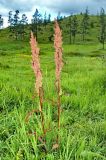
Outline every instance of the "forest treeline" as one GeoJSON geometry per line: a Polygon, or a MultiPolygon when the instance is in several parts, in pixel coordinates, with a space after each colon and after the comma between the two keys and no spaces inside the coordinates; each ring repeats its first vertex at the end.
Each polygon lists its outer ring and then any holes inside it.
{"type": "MultiPolygon", "coordinates": [[[[97,39],[103,46],[103,50],[104,48],[104,47],[106,39],[106,14],[104,9],[102,7],[99,14],[98,12],[97,15],[93,16],[97,18],[97,26],[95,26],[95,23],[93,19],[91,22],[91,16],[92,16],[89,12],[88,8],[87,7],[84,13],[81,12],[79,15],[75,15],[73,14],[68,17],[63,16],[62,17],[60,12],[59,12],[56,18],[60,25],[63,30],[64,34],[67,35],[67,36],[69,40],[67,41],[71,44],[75,44],[77,40],[78,41],[82,41],[83,42],[88,41],[90,40],[87,37],[93,36],[90,34],[94,34],[96,40],[97,39]],[[91,28],[93,31],[93,33],[91,33],[91,28]],[[64,22],[64,20],[67,19],[67,21],[64,22]],[[96,33],[97,32],[96,36],[94,33],[96,33]],[[80,39],[79,37],[80,35],[80,39]]],[[[28,24],[28,19],[26,14],[22,14],[21,18],[20,16],[20,12],[21,11],[17,10],[13,13],[12,11],[9,11],[8,16],[8,23],[9,33],[10,37],[12,37],[17,40],[24,40],[27,34],[29,34],[31,30],[32,30],[37,39],[39,40],[39,33],[42,35],[44,32],[47,33],[48,39],[49,42],[53,41],[53,28],[52,26],[54,22],[51,19],[51,14],[47,14],[46,11],[44,15],[41,14],[37,8],[34,13],[31,20],[31,24],[28,24]],[[48,27],[49,25],[49,29],[48,27]]],[[[1,14],[0,17],[0,29],[2,29],[4,24],[4,20],[1,14]]]]}

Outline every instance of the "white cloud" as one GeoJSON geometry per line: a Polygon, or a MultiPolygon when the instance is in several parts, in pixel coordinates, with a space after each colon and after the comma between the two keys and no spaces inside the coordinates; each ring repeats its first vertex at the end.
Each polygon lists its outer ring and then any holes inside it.
{"type": "Polygon", "coordinates": [[[13,10],[19,9],[22,14],[24,12],[29,15],[27,16],[30,17],[33,15],[35,9],[38,8],[43,14],[45,10],[46,11],[52,13],[54,15],[56,15],[59,11],[64,14],[67,15],[69,15],[71,13],[76,13],[83,12],[87,6],[89,9],[90,13],[98,13],[96,12],[100,10],[101,6],[102,7],[106,10],[106,0],[65,0],[67,1],[63,0],[0,0],[0,14],[1,14],[6,17],[8,14],[9,10],[13,10]]]}
{"type": "Polygon", "coordinates": [[[104,7],[106,10],[106,0],[65,0],[67,1],[61,0],[51,0],[53,1],[49,0],[0,0],[0,12],[3,12],[1,11],[2,7],[8,10],[14,10],[19,9],[19,10],[24,12],[26,11],[28,12],[33,10],[33,8],[35,8],[39,7],[41,10],[44,9],[46,10],[47,9],[54,11],[60,11],[64,13],[68,13],[72,10],[74,11],[78,11],[78,12],[85,9],[87,5],[90,9],[91,7],[91,12],[93,12],[97,10],[97,8],[104,7]]]}

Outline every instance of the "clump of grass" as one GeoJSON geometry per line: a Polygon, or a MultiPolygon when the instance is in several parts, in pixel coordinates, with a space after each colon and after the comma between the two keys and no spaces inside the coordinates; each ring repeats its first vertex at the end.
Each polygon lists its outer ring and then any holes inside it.
{"type": "MultiPolygon", "coordinates": [[[[39,110],[34,110],[27,115],[26,119],[28,122],[29,117],[35,112],[37,113],[39,112],[41,116],[41,122],[43,134],[44,138],[46,136],[46,132],[47,132],[52,129],[46,130],[45,127],[45,120],[43,110],[43,105],[44,101],[43,94],[43,87],[42,80],[43,78],[40,65],[40,61],[39,54],[40,50],[37,45],[36,36],[35,38],[32,31],[31,33],[31,37],[30,42],[32,54],[32,66],[35,76],[36,79],[35,84],[35,90],[39,98],[39,110]]],[[[55,63],[56,67],[55,71],[56,81],[55,83],[57,92],[57,102],[56,102],[58,110],[58,127],[56,127],[58,130],[57,138],[57,142],[53,147],[52,149],[54,149],[58,148],[59,144],[59,137],[60,125],[60,121],[61,103],[61,79],[60,81],[61,75],[61,71],[63,66],[62,55],[62,31],[60,29],[59,25],[57,21],[55,21],[55,25],[54,32],[55,30],[54,39],[55,57],[55,63]]],[[[37,138],[42,142],[42,138],[40,137],[37,138]]],[[[44,145],[46,141],[44,139],[44,145]]],[[[37,133],[35,132],[34,132],[35,134],[37,133]]]]}
{"type": "Polygon", "coordinates": [[[5,69],[9,69],[10,67],[10,66],[6,64],[7,65],[0,63],[0,68],[5,69]]]}

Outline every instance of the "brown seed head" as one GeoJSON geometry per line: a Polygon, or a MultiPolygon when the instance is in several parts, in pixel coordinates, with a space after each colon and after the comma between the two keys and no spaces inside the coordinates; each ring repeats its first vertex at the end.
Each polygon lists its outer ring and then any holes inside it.
{"type": "Polygon", "coordinates": [[[40,50],[37,46],[36,36],[35,39],[32,31],[31,33],[31,37],[30,42],[32,54],[32,67],[35,74],[36,80],[35,86],[36,90],[36,91],[39,95],[39,91],[41,87],[42,89],[42,75],[40,67],[39,52],[40,50]]]}
{"type": "Polygon", "coordinates": [[[55,70],[56,77],[56,81],[60,81],[60,74],[63,66],[62,55],[62,50],[63,52],[62,45],[62,32],[57,21],[55,19],[55,27],[54,42],[55,54],[55,58],[56,72],[55,70]]]}

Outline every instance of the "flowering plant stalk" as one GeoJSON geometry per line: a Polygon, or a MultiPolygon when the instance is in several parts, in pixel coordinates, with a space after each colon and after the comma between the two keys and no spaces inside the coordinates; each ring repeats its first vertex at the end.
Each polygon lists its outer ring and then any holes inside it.
{"type": "MultiPolygon", "coordinates": [[[[60,81],[61,83],[60,77],[61,79],[61,71],[63,66],[62,55],[62,50],[63,52],[62,45],[62,32],[57,21],[55,19],[55,27],[54,31],[55,31],[54,37],[54,41],[55,55],[55,64],[56,68],[55,72],[56,80],[56,86],[58,97],[58,131],[60,131],[60,121],[61,105],[61,85],[60,81]]],[[[57,136],[57,141],[59,141],[59,136],[57,136]]]]}
{"type": "Polygon", "coordinates": [[[39,104],[40,108],[39,109],[41,116],[41,121],[43,133],[45,135],[44,119],[43,108],[43,93],[42,78],[42,74],[40,66],[39,54],[40,50],[37,45],[36,36],[35,38],[32,32],[31,33],[31,37],[30,42],[32,54],[32,67],[36,78],[35,87],[37,93],[39,98],[39,104]]]}
{"type": "MultiPolygon", "coordinates": [[[[30,116],[35,112],[38,113],[39,111],[41,116],[41,120],[43,135],[45,136],[47,131],[52,131],[52,129],[45,129],[45,122],[43,110],[43,103],[45,100],[43,94],[42,76],[42,74],[40,64],[40,60],[39,55],[40,49],[39,49],[37,44],[36,37],[35,38],[32,32],[31,33],[31,37],[30,42],[32,54],[32,67],[36,78],[35,85],[35,89],[37,94],[39,98],[39,110],[34,110],[28,114],[27,118],[26,116],[26,121],[28,121],[30,116]]],[[[62,32],[57,21],[55,19],[55,25],[54,32],[55,32],[54,36],[54,40],[55,56],[55,62],[56,70],[55,68],[56,84],[55,82],[57,93],[57,102],[52,101],[54,100],[49,100],[53,103],[55,103],[57,104],[58,116],[58,130],[57,139],[57,143],[53,145],[52,149],[54,149],[58,148],[59,144],[60,125],[60,121],[61,107],[61,73],[63,65],[62,56],[62,50],[63,52],[62,45],[62,32]]],[[[42,144],[42,142],[43,142],[41,137],[38,137],[42,144]]],[[[46,144],[46,141],[44,141],[44,144],[46,144]]],[[[35,133],[36,135],[36,132],[35,133]]]]}

